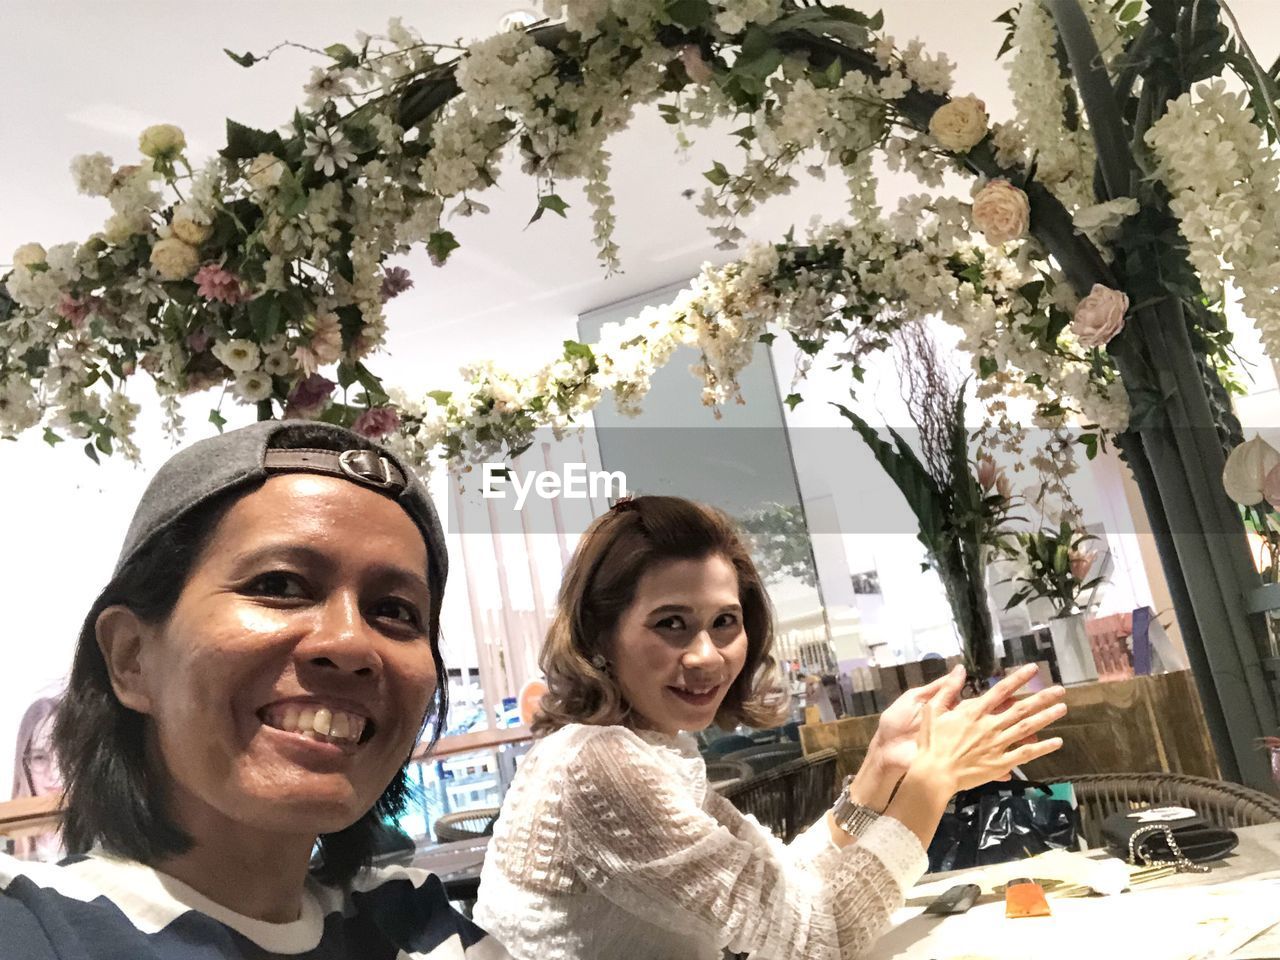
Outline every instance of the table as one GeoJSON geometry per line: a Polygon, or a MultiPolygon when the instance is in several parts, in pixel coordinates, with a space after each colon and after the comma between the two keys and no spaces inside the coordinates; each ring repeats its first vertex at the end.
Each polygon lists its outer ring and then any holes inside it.
{"type": "Polygon", "coordinates": [[[1241,919],[1280,924],[1280,823],[1240,829],[1238,850],[1207,874],[1182,874],[1151,882],[1116,898],[1050,899],[1054,917],[1007,921],[1001,903],[982,904],[964,915],[941,918],[922,915],[922,907],[905,908],[894,917],[894,926],[867,955],[867,960],[1036,960],[1126,958],[1189,960],[1200,955],[1221,960],[1256,960],[1280,957],[1280,925],[1250,943],[1228,943],[1226,952],[1206,953],[1204,943],[1230,940],[1241,919]]]}

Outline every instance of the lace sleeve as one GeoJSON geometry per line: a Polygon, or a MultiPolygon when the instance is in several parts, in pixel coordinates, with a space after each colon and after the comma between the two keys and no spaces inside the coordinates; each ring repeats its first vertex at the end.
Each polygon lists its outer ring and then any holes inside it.
{"type": "Polygon", "coordinates": [[[608,727],[585,740],[564,774],[564,812],[572,826],[570,844],[576,868],[585,882],[629,912],[661,927],[707,938],[735,952],[749,952],[756,958],[831,960],[857,957],[871,945],[903,900],[903,890],[924,871],[924,854],[915,836],[891,819],[874,825],[858,843],[842,849],[813,843],[814,860],[804,870],[779,853],[761,828],[747,827],[741,814],[726,805],[713,805],[716,816],[704,810],[663,764],[628,737],[610,735],[608,727]]]}

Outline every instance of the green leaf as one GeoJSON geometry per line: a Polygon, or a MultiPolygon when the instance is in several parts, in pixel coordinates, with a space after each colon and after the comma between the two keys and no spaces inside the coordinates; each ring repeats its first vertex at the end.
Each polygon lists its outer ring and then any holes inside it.
{"type": "Polygon", "coordinates": [[[452,232],[445,230],[432,233],[429,237],[427,243],[427,250],[433,264],[437,266],[444,265],[452,251],[460,246],[452,232]]]}
{"type": "Polygon", "coordinates": [[[220,151],[220,155],[227,159],[250,159],[262,153],[275,153],[283,151],[284,145],[282,138],[278,133],[259,130],[228,119],[226,123],[227,146],[220,151]]]}
{"type": "Polygon", "coordinates": [[[563,342],[565,359],[573,360],[579,358],[584,358],[594,362],[594,353],[589,345],[577,341],[569,340],[563,342]]]}
{"type": "Polygon", "coordinates": [[[979,358],[979,375],[985,379],[995,374],[998,369],[998,364],[994,357],[984,355],[979,358]]]}
{"type": "Polygon", "coordinates": [[[783,400],[792,411],[803,399],[803,397],[797,393],[791,393],[783,400]]]}
{"type": "Polygon", "coordinates": [[[539,197],[538,206],[529,223],[533,223],[540,219],[545,212],[550,210],[565,219],[569,204],[557,194],[545,194],[539,197]]]}
{"type": "Polygon", "coordinates": [[[380,379],[361,362],[357,362],[354,367],[357,380],[366,391],[368,403],[372,406],[383,406],[389,401],[389,397],[380,379]]]}
{"type": "Polygon", "coordinates": [[[352,67],[357,65],[359,61],[357,55],[348,47],[344,44],[340,43],[335,43],[325,48],[325,53],[336,61],[336,65],[340,67],[352,67]]]}
{"type": "Polygon", "coordinates": [[[664,7],[664,14],[666,19],[673,24],[691,30],[710,25],[712,18],[712,6],[705,0],[665,0],[664,7]]]}
{"type": "Polygon", "coordinates": [[[768,332],[760,335],[757,342],[767,345],[772,345],[776,339],[776,334],[768,332]]]}
{"type": "Polygon", "coordinates": [[[92,442],[86,442],[84,449],[85,454],[96,463],[100,464],[100,459],[97,451],[92,442]]]}
{"type": "Polygon", "coordinates": [[[247,312],[257,343],[264,343],[274,338],[279,331],[282,317],[282,310],[278,294],[274,291],[262,294],[249,303],[247,312]]]}
{"type": "Polygon", "coordinates": [[[227,422],[216,408],[211,410],[208,419],[218,430],[221,433],[227,422]]]}
{"type": "Polygon", "coordinates": [[[429,391],[426,395],[440,405],[447,405],[452,396],[452,392],[445,390],[429,391]]]}
{"type": "Polygon", "coordinates": [[[64,442],[62,437],[50,428],[46,427],[45,429],[43,438],[45,442],[51,446],[54,446],[59,443],[64,442]]]}
{"type": "Polygon", "coordinates": [[[731,175],[725,166],[718,161],[713,164],[712,170],[703,173],[704,177],[710,181],[714,186],[722,186],[729,182],[731,175]]]}
{"type": "Polygon", "coordinates": [[[1097,434],[1088,433],[1080,435],[1076,441],[1085,447],[1087,459],[1093,460],[1097,455],[1098,451],[1098,438],[1097,434]]]}
{"type": "Polygon", "coordinates": [[[247,52],[243,54],[237,54],[228,48],[223,48],[226,55],[235,62],[243,67],[251,67],[257,62],[258,58],[251,52],[247,52]]]}
{"type": "Polygon", "coordinates": [[[108,432],[103,432],[98,435],[95,444],[98,450],[109,457],[112,453],[112,444],[111,439],[112,435],[108,432]]]}
{"type": "Polygon", "coordinates": [[[1132,21],[1140,14],[1144,0],[1133,0],[1123,7],[1118,15],[1118,19],[1123,22],[1132,21]]]}

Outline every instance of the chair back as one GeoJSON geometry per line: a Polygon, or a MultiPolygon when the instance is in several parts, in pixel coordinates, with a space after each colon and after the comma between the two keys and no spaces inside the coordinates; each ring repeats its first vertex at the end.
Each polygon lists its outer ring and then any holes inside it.
{"type": "Polygon", "coordinates": [[[476,839],[492,835],[495,824],[501,808],[477,808],[469,810],[446,814],[438,818],[433,825],[433,830],[438,841],[442,843],[476,839]]]}
{"type": "Polygon", "coordinates": [[[800,757],[804,751],[798,743],[782,742],[784,743],[771,743],[751,746],[722,755],[721,759],[747,763],[755,773],[762,773],[780,764],[800,757]]]}
{"type": "Polygon", "coordinates": [[[720,792],[731,785],[751,777],[753,772],[750,766],[743,762],[720,759],[706,761],[706,770],[707,780],[710,787],[720,792]]]}
{"type": "Polygon", "coordinates": [[[1101,825],[1109,815],[1148,806],[1175,805],[1190,808],[1214,825],[1227,829],[1280,822],[1280,799],[1237,784],[1189,775],[1156,772],[1150,773],[1089,774],[1051,778],[1056,782],[1068,782],[1073,785],[1079,806],[1082,835],[1090,847],[1104,846],[1101,825]]]}
{"type": "Polygon", "coordinates": [[[808,756],[797,757],[749,778],[722,788],[722,795],[744,814],[749,814],[784,841],[788,843],[819,818],[835,802],[836,786],[836,750],[827,749],[808,756]]]}
{"type": "Polygon", "coordinates": [[[738,734],[728,734],[711,741],[701,752],[708,757],[723,757],[730,753],[754,746],[754,742],[748,737],[738,734]]]}

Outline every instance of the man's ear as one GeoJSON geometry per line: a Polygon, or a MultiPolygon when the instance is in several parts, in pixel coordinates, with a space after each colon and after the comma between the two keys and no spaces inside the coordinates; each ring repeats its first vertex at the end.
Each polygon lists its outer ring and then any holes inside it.
{"type": "Polygon", "coordinates": [[[124,605],[115,605],[102,610],[95,623],[96,640],[104,658],[115,695],[123,705],[139,713],[147,714],[151,712],[152,704],[145,680],[142,658],[144,644],[153,632],[153,628],[141,620],[134,611],[124,605]]]}

